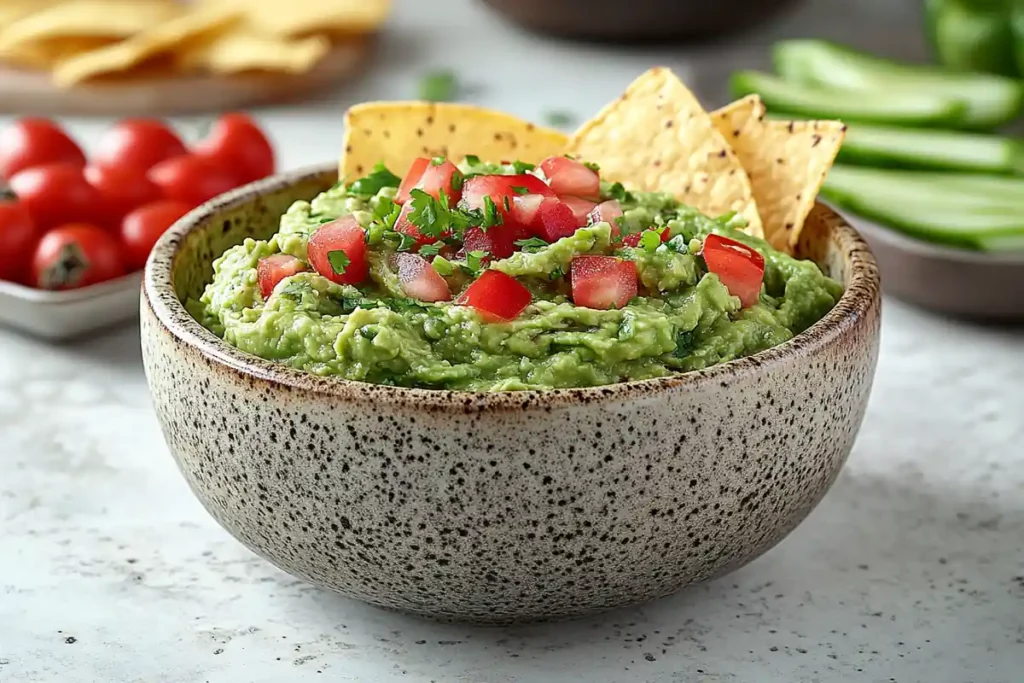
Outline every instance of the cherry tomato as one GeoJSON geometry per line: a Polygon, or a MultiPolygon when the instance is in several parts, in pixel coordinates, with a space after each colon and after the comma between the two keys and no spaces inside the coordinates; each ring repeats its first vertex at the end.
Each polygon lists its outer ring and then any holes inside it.
{"type": "Polygon", "coordinates": [[[81,223],[72,223],[57,227],[45,234],[37,246],[32,261],[32,284],[38,288],[52,290],[63,290],[83,287],[118,277],[125,272],[119,245],[109,233],[96,225],[81,223]]]}
{"type": "Polygon", "coordinates": [[[317,273],[339,284],[357,284],[366,279],[369,269],[365,232],[353,216],[348,215],[323,225],[314,232],[307,242],[307,251],[308,261],[317,273]]]}
{"type": "Polygon", "coordinates": [[[243,184],[272,175],[275,169],[275,157],[273,148],[266,136],[252,118],[245,114],[236,112],[223,115],[216,120],[208,136],[196,146],[195,153],[211,160],[224,168],[229,170],[241,180],[243,184]]]}
{"type": "Polygon", "coordinates": [[[113,227],[119,226],[124,216],[138,207],[157,201],[162,197],[161,190],[143,174],[132,168],[120,166],[102,166],[91,164],[84,168],[84,177],[97,191],[101,199],[104,214],[103,225],[113,227]]]}
{"type": "Polygon", "coordinates": [[[162,192],[165,198],[180,201],[195,207],[219,195],[243,184],[239,177],[204,157],[190,154],[167,159],[149,169],[148,177],[162,192]]]}
{"type": "Polygon", "coordinates": [[[424,259],[419,255],[408,253],[398,253],[396,257],[399,282],[405,294],[412,298],[426,302],[451,301],[451,294],[446,282],[438,272],[424,259]]]}
{"type": "Polygon", "coordinates": [[[71,163],[56,163],[26,169],[14,175],[8,185],[28,211],[37,227],[44,231],[61,224],[76,222],[101,222],[104,218],[102,201],[98,192],[85,178],[82,167],[71,163]]]}
{"type": "Polygon", "coordinates": [[[743,307],[750,307],[758,302],[765,268],[764,257],[757,251],[737,241],[715,234],[710,234],[705,239],[701,252],[709,271],[716,274],[732,295],[739,297],[743,307]]]}
{"type": "Polygon", "coordinates": [[[487,270],[458,297],[456,304],[472,306],[487,322],[500,322],[513,320],[531,303],[532,296],[529,290],[514,278],[497,270],[487,270]]]}
{"type": "Polygon", "coordinates": [[[638,289],[637,270],[633,262],[614,257],[581,255],[574,257],[571,263],[572,298],[575,305],[589,308],[606,310],[613,308],[620,309],[627,305],[629,301],[637,295],[638,289]]]}
{"type": "Polygon", "coordinates": [[[187,149],[177,134],[161,121],[153,119],[124,119],[101,135],[98,141],[92,160],[94,164],[101,166],[129,168],[144,173],[161,161],[186,154],[187,149]]]}
{"type": "Polygon", "coordinates": [[[85,156],[77,144],[53,121],[43,118],[25,118],[17,121],[0,132],[0,178],[9,179],[19,172],[28,168],[56,163],[66,163],[83,167],[86,162],[85,156]]]}
{"type": "Polygon", "coordinates": [[[296,257],[286,254],[275,254],[258,260],[257,266],[257,279],[264,299],[268,299],[279,282],[284,279],[306,270],[306,264],[296,257]]]}
{"type": "Polygon", "coordinates": [[[192,209],[190,205],[172,200],[160,200],[135,209],[125,216],[120,226],[120,239],[123,247],[125,264],[130,270],[138,270],[144,267],[149,254],[156,242],[169,227],[192,209]]]}
{"type": "Polygon", "coordinates": [[[0,280],[21,282],[29,271],[33,249],[38,238],[37,230],[26,208],[12,199],[0,199],[0,280]]]}

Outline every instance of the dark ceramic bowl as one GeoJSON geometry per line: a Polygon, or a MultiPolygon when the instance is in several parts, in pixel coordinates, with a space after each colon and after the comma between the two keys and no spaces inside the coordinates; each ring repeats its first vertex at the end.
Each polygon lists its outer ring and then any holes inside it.
{"type": "Polygon", "coordinates": [[[880,311],[878,274],[873,258],[858,234],[822,204],[811,213],[797,249],[846,284],[846,292],[833,310],[807,331],[774,349],[700,372],[586,389],[492,393],[406,389],[315,376],[246,354],[213,335],[189,315],[182,301],[199,295],[211,276],[211,263],[225,248],[249,237],[268,238],[291,202],[312,197],[337,181],[333,166],[266,179],[223,196],[194,211],[161,237],[147,264],[141,306],[143,359],[157,415],[171,452],[195,494],[213,516],[242,543],[286,571],[323,587],[372,603],[441,619],[504,622],[565,617],[656,598],[738,568],[774,546],[802,521],[827,491],[847,457],[864,414],[877,359],[880,311]]]}
{"type": "Polygon", "coordinates": [[[481,0],[509,20],[529,30],[575,39],[630,42],[656,40],[697,40],[715,37],[752,27],[774,15],[799,0],[481,0]]]}
{"type": "Polygon", "coordinates": [[[988,254],[930,244],[903,235],[898,232],[867,220],[856,217],[851,219],[870,245],[878,261],[885,292],[909,303],[937,312],[961,318],[990,322],[1024,322],[1024,253],[988,254]]]}

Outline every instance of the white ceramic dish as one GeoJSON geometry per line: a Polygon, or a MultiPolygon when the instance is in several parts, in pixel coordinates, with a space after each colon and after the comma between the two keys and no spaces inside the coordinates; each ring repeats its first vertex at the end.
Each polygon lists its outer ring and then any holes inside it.
{"type": "Polygon", "coordinates": [[[137,318],[142,272],[135,272],[110,281],[75,290],[58,292],[39,290],[0,280],[0,325],[52,341],[67,340],[137,318]]]}

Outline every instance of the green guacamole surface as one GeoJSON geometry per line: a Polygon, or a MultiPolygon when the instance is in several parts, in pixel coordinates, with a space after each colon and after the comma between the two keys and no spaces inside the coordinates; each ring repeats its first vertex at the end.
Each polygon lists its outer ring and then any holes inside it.
{"type": "MultiPolygon", "coordinates": [[[[279,231],[267,241],[247,239],[215,260],[213,279],[199,300],[187,301],[188,309],[209,329],[243,351],[319,375],[397,386],[476,391],[497,391],[583,387],[660,377],[708,367],[777,346],[816,322],[834,306],[843,289],[812,263],[791,257],[742,232],[743,220],[735,215],[711,219],[663,194],[631,192],[601,181],[602,198],[618,197],[625,214],[617,221],[624,235],[655,227],[670,230],[668,243],[648,239],[639,247],[614,247],[612,225],[597,222],[546,246],[534,243],[508,258],[482,264],[515,277],[533,293],[532,303],[512,322],[484,322],[475,309],[452,302],[424,303],[406,297],[391,266],[394,241],[387,239],[387,210],[396,191],[393,183],[338,185],[311,200],[295,202],[281,218],[279,231]],[[311,270],[283,279],[265,301],[257,281],[257,264],[261,258],[282,252],[306,260],[307,239],[322,223],[352,213],[368,233],[370,278],[357,286],[339,285],[311,270]],[[636,262],[640,294],[621,309],[599,310],[573,305],[567,276],[574,255],[609,254],[636,262]],[[763,286],[758,303],[744,309],[700,257],[701,241],[711,232],[731,238],[758,250],[766,259],[763,286]]],[[[455,295],[479,273],[480,265],[451,259],[436,259],[433,267],[446,277],[455,295]]],[[[512,166],[462,163],[464,173],[514,173],[512,166]]]]}

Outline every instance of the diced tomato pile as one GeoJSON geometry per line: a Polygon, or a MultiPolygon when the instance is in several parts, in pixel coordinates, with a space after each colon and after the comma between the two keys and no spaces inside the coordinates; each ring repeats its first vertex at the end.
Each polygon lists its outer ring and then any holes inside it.
{"type": "Polygon", "coordinates": [[[45,118],[24,118],[0,131],[0,178],[10,191],[0,193],[0,279],[47,289],[73,289],[108,280],[143,267],[154,244],[167,228],[196,206],[228,190],[272,174],[275,168],[274,150],[265,133],[248,115],[230,112],[218,118],[207,135],[190,149],[170,127],[156,119],[124,119],[99,136],[89,156],[57,123],[45,118]]]}
{"type": "MultiPolygon", "coordinates": [[[[389,262],[405,295],[425,303],[455,300],[455,304],[473,307],[488,322],[508,322],[518,317],[532,301],[531,291],[514,277],[486,267],[495,259],[507,259],[528,242],[550,243],[573,234],[578,228],[600,222],[611,223],[615,241],[622,232],[618,223],[624,209],[616,198],[600,201],[600,178],[595,168],[566,157],[552,157],[541,163],[535,173],[464,175],[447,159],[416,159],[401,180],[384,171],[396,189],[394,231],[403,241],[389,262]],[[451,279],[453,258],[475,277],[467,286],[464,280],[451,279]],[[444,269],[431,261],[442,255],[449,264],[444,269]],[[457,213],[462,219],[461,227],[449,217],[457,213]],[[423,218],[427,209],[437,220],[423,218]]],[[[342,285],[360,285],[369,277],[368,233],[351,214],[322,225],[308,238],[307,261],[316,272],[342,285]]],[[[571,260],[568,276],[574,305],[597,309],[617,309],[625,306],[640,293],[636,263],[611,255],[577,255],[571,260]]],[[[759,253],[731,240],[714,235],[707,238],[703,253],[707,266],[747,307],[757,302],[765,264],[759,253]]],[[[266,298],[280,281],[305,269],[302,261],[286,254],[261,259],[258,270],[260,288],[266,298]]],[[[640,246],[642,232],[623,237],[619,246],[640,246]]],[[[671,237],[665,228],[659,237],[663,243],[671,237]]]]}

